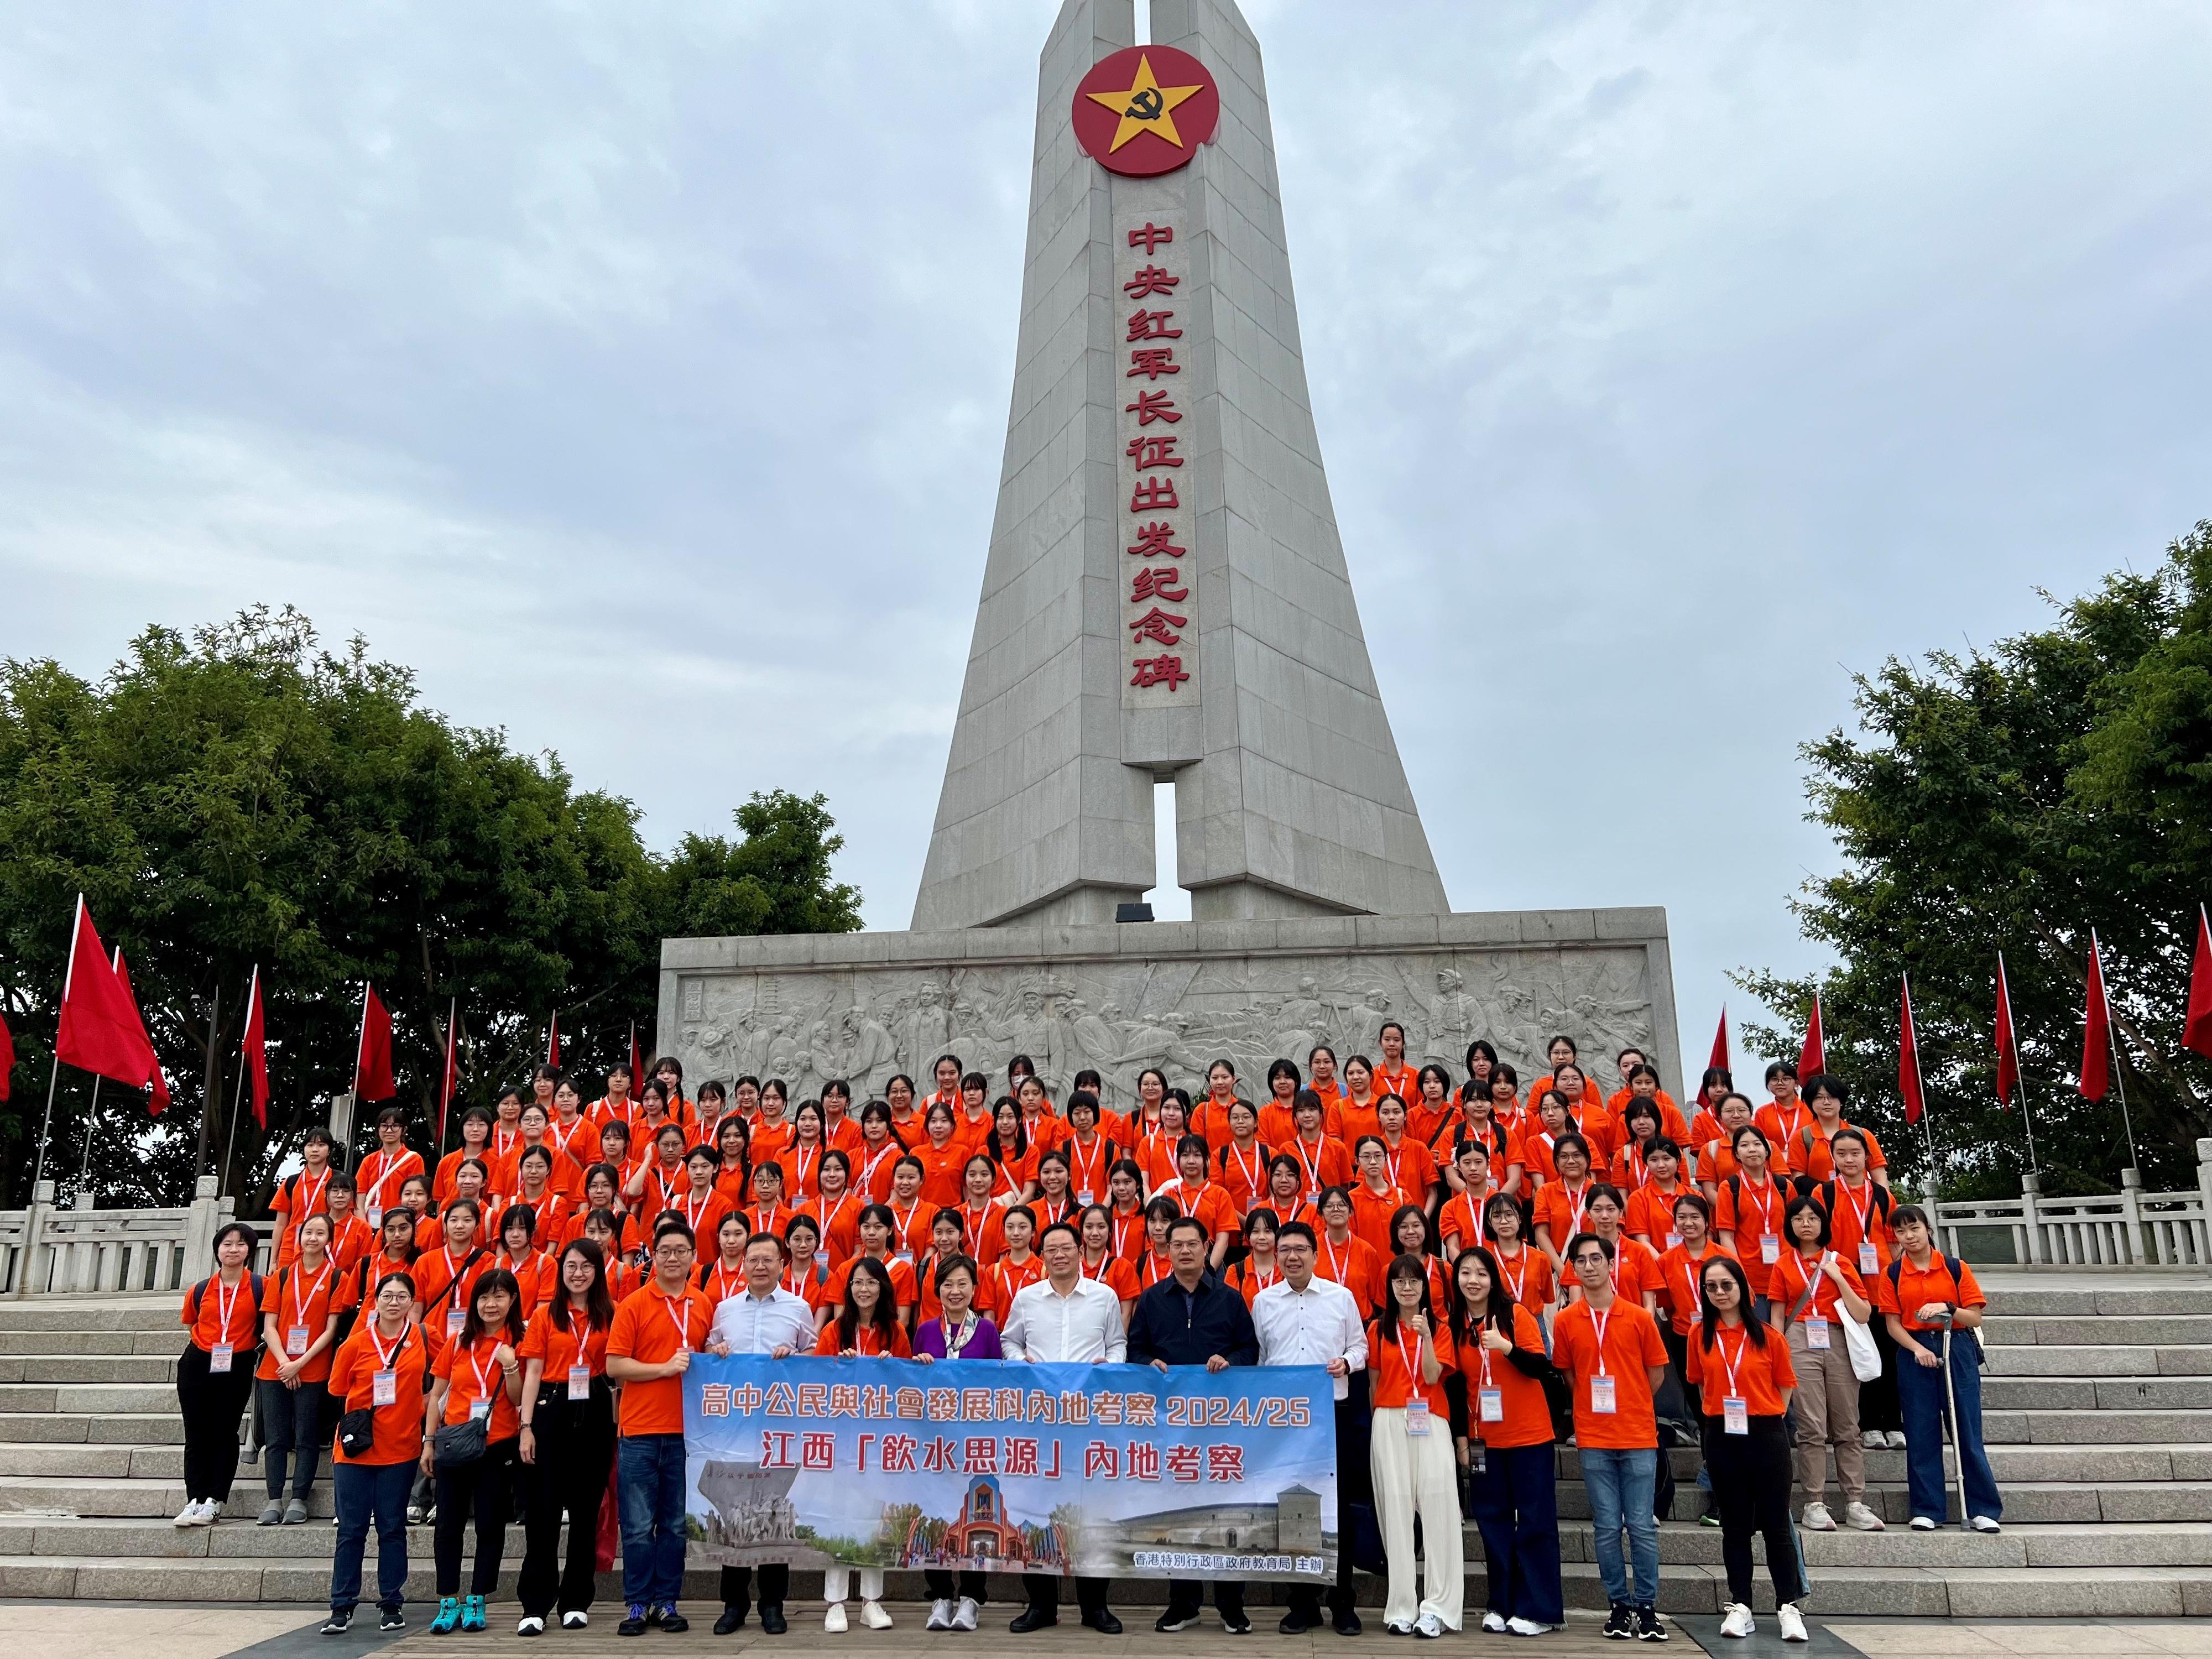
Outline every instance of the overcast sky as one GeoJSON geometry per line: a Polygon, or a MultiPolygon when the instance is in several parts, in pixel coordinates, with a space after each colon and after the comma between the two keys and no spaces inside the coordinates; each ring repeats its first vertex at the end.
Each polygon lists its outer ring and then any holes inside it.
{"type": "MultiPolygon", "coordinates": [[[[20,6],[0,39],[0,652],[100,672],[136,631],[283,601],[419,670],[427,700],[640,802],[658,846],[769,787],[829,794],[872,927],[907,925],[933,814],[981,574],[1011,382],[1036,70],[1050,0],[711,4],[20,6]]],[[[1669,911],[1686,1054],[1701,1062],[1732,966],[1808,967],[1784,900],[1833,854],[1803,813],[1800,743],[1849,718],[1849,674],[1898,654],[1998,638],[2123,562],[2144,567],[2212,505],[2212,7],[2185,4],[1483,5],[1246,0],[1265,52],[1309,375],[1340,523],[1385,702],[1455,908],[1662,902],[1669,911]]]]}

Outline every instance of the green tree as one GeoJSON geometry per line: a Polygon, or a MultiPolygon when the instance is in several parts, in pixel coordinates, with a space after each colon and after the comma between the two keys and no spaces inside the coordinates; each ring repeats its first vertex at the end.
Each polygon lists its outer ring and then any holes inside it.
{"type": "Polygon", "coordinates": [[[1936,1164],[1947,1191],[1966,1196],[2014,1192],[2028,1158],[2021,1112],[1998,1108],[1993,1034],[1996,959],[2003,951],[2045,1191],[2111,1191],[2128,1156],[2118,1093],[2093,1106],[2076,1093],[2090,930],[2097,934],[2120,1036],[2119,1064],[2147,1186],[2193,1185],[2194,1139],[2207,1133],[2207,1065],[2179,1045],[2199,903],[2212,894],[2212,521],[2172,545],[2153,574],[2120,573],[2055,611],[2053,624],[1980,650],[1895,660],[1857,681],[1858,732],[1838,730],[1805,746],[1812,819],[1833,832],[1844,867],[1808,884],[1791,903],[1805,936],[1832,947],[1841,965],[1820,975],[1793,979],[1749,969],[1734,977],[1785,1018],[1788,1030],[1747,1027],[1746,1036],[1767,1052],[1795,1052],[1816,986],[1822,1000],[1829,1067],[1855,1089],[1851,1115],[1877,1130],[1897,1175],[1925,1171],[1927,1144],[1905,1127],[1896,1088],[1900,975],[1910,973],[1936,1164]]]}
{"type": "Polygon", "coordinates": [[[416,1112],[417,1140],[432,1130],[447,1006],[459,1000],[464,1103],[485,1102],[541,1056],[548,1013],[561,1009],[565,1062],[588,1070],[626,1054],[633,1020],[650,1048],[663,936],[856,928],[859,896],[828,875],[838,842],[823,799],[759,794],[736,812],[741,839],[690,836],[672,860],[645,848],[631,802],[577,787],[556,757],[514,753],[501,732],[458,726],[419,704],[411,672],[372,659],[358,638],[339,654],[322,650],[306,617],[259,608],[190,635],[149,628],[104,680],[88,684],[49,659],[0,663],[0,996],[21,1054],[11,1100],[0,1109],[0,1202],[21,1200],[33,1163],[74,898],[83,892],[109,943],[121,946],[177,1100],[170,1115],[149,1126],[141,1096],[104,1085],[97,1127],[88,1123],[90,1079],[66,1076],[48,1170],[73,1176],[89,1135],[104,1202],[178,1203],[225,1152],[248,978],[260,967],[270,1033],[272,1102],[265,1135],[246,1113],[224,1179],[248,1213],[265,1200],[275,1169],[349,1082],[362,981],[373,981],[394,1012],[401,1103],[416,1112]]]}

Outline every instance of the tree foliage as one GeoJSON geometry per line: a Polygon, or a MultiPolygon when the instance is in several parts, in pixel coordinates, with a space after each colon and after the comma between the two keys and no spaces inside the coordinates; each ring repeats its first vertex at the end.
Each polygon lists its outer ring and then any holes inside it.
{"type": "MultiPolygon", "coordinates": [[[[121,946],[177,1103],[149,1130],[142,1095],[102,1085],[91,1166],[104,1203],[179,1203],[225,1151],[247,980],[260,967],[270,1032],[272,1098],[266,1136],[245,1111],[224,1185],[251,1207],[299,1136],[349,1084],[364,979],[392,1006],[400,1098],[430,1128],[448,1006],[459,1000],[465,1103],[484,1100],[541,1057],[548,1015],[559,1007],[566,1061],[594,1067],[626,1054],[631,1021],[649,1053],[664,936],[856,929],[860,896],[829,874],[841,842],[823,798],[757,793],[736,811],[738,840],[688,835],[672,858],[647,849],[630,801],[577,787],[556,758],[514,753],[501,732],[459,726],[420,705],[410,671],[371,659],[363,641],[327,653],[305,616],[258,608],[188,636],[156,626],[96,684],[47,659],[0,663],[0,998],[20,1051],[11,1100],[0,1107],[0,1202],[20,1202],[33,1167],[75,898],[82,891],[109,944],[121,946]]],[[[86,1145],[91,1079],[65,1073],[48,1170],[73,1177],[86,1145]]]]}
{"type": "MultiPolygon", "coordinates": [[[[1830,828],[1844,860],[1839,873],[1810,882],[1792,904],[1805,936],[1833,947],[1842,964],[1822,975],[1794,980],[1756,970],[1734,976],[1802,1033],[1816,984],[1823,1004],[1829,1067],[1855,1085],[1854,1116],[1875,1126],[1898,1169],[1924,1169],[1925,1150],[1905,1127],[1896,1088],[1900,974],[1910,973],[1938,1170],[1948,1190],[1965,1196],[2015,1192],[2028,1155],[2020,1110],[1998,1108],[1993,1032],[1996,956],[2003,952],[2045,1192],[2112,1190],[2128,1158],[2118,1092],[2094,1106],[2077,1094],[2090,931],[2096,930],[2119,1034],[2119,1067],[2147,1186],[2194,1187],[2194,1139],[2206,1133],[2212,1066],[2179,1047],[2200,902],[2212,896],[2212,520],[2174,544],[2153,574],[2115,573],[2088,595],[2059,605],[2052,625],[1980,650],[1896,660],[1857,682],[1858,732],[1836,731],[1805,746],[1813,820],[1830,828]]],[[[1748,1030],[1770,1052],[1784,1052],[1783,1032],[1748,1030]]]]}

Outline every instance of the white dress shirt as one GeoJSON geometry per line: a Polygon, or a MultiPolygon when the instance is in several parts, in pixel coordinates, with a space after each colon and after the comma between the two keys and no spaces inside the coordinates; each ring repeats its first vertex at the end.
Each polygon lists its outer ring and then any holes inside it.
{"type": "Polygon", "coordinates": [[[731,1353],[767,1356],[781,1345],[801,1353],[811,1353],[817,1342],[813,1312],[803,1298],[778,1285],[765,1297],[757,1297],[749,1290],[722,1300],[715,1310],[708,1340],[724,1342],[731,1353]]]}
{"type": "MultiPolygon", "coordinates": [[[[1251,1313],[1259,1343],[1261,1365],[1322,1365],[1342,1358],[1352,1371],[1366,1368],[1367,1339],[1354,1297],[1344,1286],[1316,1275],[1301,1292],[1282,1279],[1256,1294],[1251,1313]]],[[[1335,1400],[1349,1398],[1349,1375],[1332,1377],[1335,1400]]]]}
{"type": "Polygon", "coordinates": [[[1127,1347],[1118,1296],[1103,1282],[1079,1277],[1066,1296],[1060,1296],[1048,1278],[1022,1289],[1015,1297],[1000,1336],[1007,1359],[1052,1363],[1123,1363],[1127,1347]]]}

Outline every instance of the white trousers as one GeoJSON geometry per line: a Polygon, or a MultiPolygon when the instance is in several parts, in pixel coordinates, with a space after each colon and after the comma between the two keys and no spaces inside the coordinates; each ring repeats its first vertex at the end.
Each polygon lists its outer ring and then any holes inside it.
{"type": "MultiPolygon", "coordinates": [[[[842,1565],[830,1565],[824,1568],[824,1602],[833,1605],[844,1602],[848,1599],[852,1567],[842,1565]]],[[[863,1567],[858,1570],[861,1598],[866,1601],[880,1601],[884,1591],[884,1573],[882,1568],[863,1567]]]]}
{"type": "Polygon", "coordinates": [[[1463,1608],[1462,1521],[1458,1503],[1455,1459],[1448,1419],[1432,1414],[1426,1437],[1408,1436],[1403,1408],[1379,1408],[1371,1413],[1370,1460],[1376,1507],[1388,1561],[1385,1624],[1411,1624],[1431,1612],[1449,1631],[1461,1630],[1463,1608]],[[1422,1522],[1426,1595],[1416,1599],[1414,1522],[1417,1511],[1422,1522]]]}

